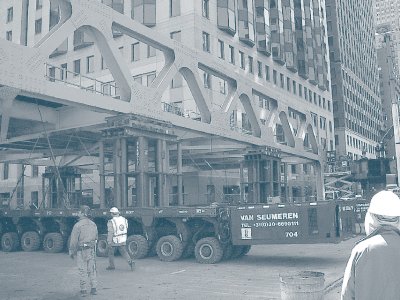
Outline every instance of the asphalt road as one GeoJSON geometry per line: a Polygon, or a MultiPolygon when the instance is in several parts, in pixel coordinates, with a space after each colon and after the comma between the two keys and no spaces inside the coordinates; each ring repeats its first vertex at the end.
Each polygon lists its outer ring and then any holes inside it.
{"type": "MultiPolygon", "coordinates": [[[[98,274],[98,295],[84,298],[97,300],[108,299],[230,299],[280,299],[281,293],[279,275],[292,271],[316,271],[325,273],[325,300],[339,299],[341,280],[346,263],[357,237],[337,244],[289,245],[267,245],[253,246],[248,255],[239,259],[226,261],[213,265],[204,265],[196,263],[194,259],[189,259],[168,263],[159,261],[157,257],[148,258],[136,261],[136,269],[132,272],[125,261],[120,257],[116,257],[116,271],[106,271],[107,258],[97,258],[98,274]]],[[[79,284],[76,265],[65,253],[49,254],[40,252],[20,252],[8,253],[0,252],[0,299],[44,299],[48,300],[65,299],[79,299],[79,284]]]]}

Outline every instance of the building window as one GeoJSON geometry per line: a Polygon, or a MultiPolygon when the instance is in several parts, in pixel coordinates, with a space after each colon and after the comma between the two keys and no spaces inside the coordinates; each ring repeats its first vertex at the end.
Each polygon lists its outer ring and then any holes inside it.
{"type": "Polygon", "coordinates": [[[249,71],[252,75],[254,71],[253,70],[253,57],[249,56],[248,55],[248,59],[249,71]]]}
{"type": "Polygon", "coordinates": [[[40,34],[42,31],[42,20],[41,18],[35,21],[35,34],[40,34]]]}
{"type": "Polygon", "coordinates": [[[297,94],[296,87],[297,89],[297,85],[296,81],[293,80],[292,83],[292,90],[293,94],[297,94]]]}
{"type": "Polygon", "coordinates": [[[218,40],[219,52],[219,58],[223,59],[225,58],[224,51],[224,42],[220,40],[218,40]]]}
{"type": "Polygon", "coordinates": [[[102,0],[101,2],[106,5],[112,8],[116,11],[122,14],[124,13],[124,0],[102,0]]]}
{"type": "MultiPolygon", "coordinates": [[[[66,80],[68,78],[67,63],[63,63],[65,64],[61,64],[60,75],[61,80],[66,80]]],[[[33,165],[32,167],[34,167],[33,165]]]]}
{"type": "Polygon", "coordinates": [[[6,40],[11,41],[12,41],[12,31],[7,31],[6,34],[6,40]]]}
{"type": "Polygon", "coordinates": [[[156,24],[156,0],[131,0],[131,18],[138,22],[142,23],[143,25],[150,26],[155,26],[156,24]]]}
{"type": "Polygon", "coordinates": [[[219,80],[220,93],[222,94],[226,94],[226,81],[224,80],[219,80]]]}
{"type": "Polygon", "coordinates": [[[180,16],[180,0],[169,0],[169,9],[170,17],[180,16]]]}
{"type": "Polygon", "coordinates": [[[210,52],[210,37],[209,33],[204,32],[202,33],[203,43],[203,51],[208,52],[210,52]]]}
{"type": "Polygon", "coordinates": [[[263,67],[262,62],[258,61],[257,61],[258,77],[261,78],[263,77],[262,70],[263,72],[263,67]]]}
{"type": "Polygon", "coordinates": [[[299,93],[299,97],[302,97],[303,93],[302,95],[302,85],[300,84],[298,85],[299,93]]]}
{"type": "Polygon", "coordinates": [[[153,57],[156,56],[156,49],[153,47],[149,45],[147,45],[147,58],[153,57]]]}
{"type": "Polygon", "coordinates": [[[139,84],[142,85],[143,82],[142,77],[140,74],[139,76],[137,76],[133,77],[134,81],[139,84]]]}
{"type": "Polygon", "coordinates": [[[265,67],[265,77],[267,81],[270,81],[270,68],[267,64],[265,67]]]}
{"type": "Polygon", "coordinates": [[[202,16],[208,19],[209,19],[209,0],[202,0],[202,16]]]}
{"type": "Polygon", "coordinates": [[[148,74],[147,77],[147,86],[150,86],[152,82],[153,82],[156,77],[156,74],[154,73],[150,73],[152,74],[148,74]]]}
{"type": "Polygon", "coordinates": [[[245,69],[245,57],[243,52],[241,51],[239,51],[240,61],[240,68],[245,69]]]}
{"type": "Polygon", "coordinates": [[[229,45],[229,54],[230,52],[229,62],[234,65],[235,63],[235,50],[233,46],[229,45]]]}
{"type": "Polygon", "coordinates": [[[86,59],[86,61],[87,65],[86,63],[87,68],[86,69],[86,73],[90,73],[94,72],[94,56],[92,55],[93,56],[88,56],[86,59]]]}
{"type": "Polygon", "coordinates": [[[42,1],[44,0],[36,0],[36,10],[38,10],[42,8],[42,1]]]}
{"type": "Polygon", "coordinates": [[[103,55],[101,58],[101,68],[102,70],[107,69],[107,68],[103,55]]]}
{"type": "Polygon", "coordinates": [[[286,79],[286,85],[287,91],[290,91],[290,79],[288,76],[286,79]]]}
{"type": "Polygon", "coordinates": [[[57,25],[60,19],[60,10],[58,5],[53,2],[50,2],[50,6],[49,25],[49,29],[51,29],[56,25],[57,25]]]}
{"type": "Polygon", "coordinates": [[[39,169],[37,165],[31,165],[31,177],[38,177],[39,169]]]}
{"type": "Polygon", "coordinates": [[[170,33],[170,38],[177,41],[181,41],[181,31],[175,31],[170,33]]]}
{"type": "Polygon", "coordinates": [[[8,163],[4,163],[3,166],[3,180],[7,180],[9,177],[9,165],[8,163]]]}
{"type": "Polygon", "coordinates": [[[283,90],[284,86],[284,76],[281,72],[280,74],[280,86],[283,90]]]}
{"type": "Polygon", "coordinates": [[[140,44],[141,43],[137,42],[131,45],[131,61],[136,61],[140,60],[140,44]]]}
{"type": "Polygon", "coordinates": [[[8,8],[7,13],[7,23],[12,22],[13,20],[13,7],[9,7],[11,8],[8,8]]]}
{"type": "Polygon", "coordinates": [[[38,199],[39,199],[38,195],[38,191],[32,191],[31,194],[31,206],[32,206],[37,209],[39,208],[39,206],[38,199]]]}
{"type": "Polygon", "coordinates": [[[80,59],[76,60],[74,62],[74,72],[75,74],[73,75],[78,76],[76,75],[80,74],[80,59]]]}
{"type": "Polygon", "coordinates": [[[275,70],[273,70],[273,82],[276,86],[277,84],[277,71],[275,70]]]}
{"type": "Polygon", "coordinates": [[[210,89],[211,89],[211,75],[209,73],[205,72],[203,74],[204,83],[204,87],[210,89]]]}

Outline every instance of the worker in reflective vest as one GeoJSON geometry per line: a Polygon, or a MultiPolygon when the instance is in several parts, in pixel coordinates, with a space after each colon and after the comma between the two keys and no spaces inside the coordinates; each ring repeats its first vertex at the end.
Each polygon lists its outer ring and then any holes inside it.
{"type": "Polygon", "coordinates": [[[127,261],[132,271],[135,264],[126,249],[125,249],[127,237],[128,223],[127,219],[120,215],[118,208],[112,207],[110,211],[112,218],[107,222],[108,234],[107,238],[108,246],[108,251],[109,265],[106,270],[115,270],[114,257],[115,250],[117,249],[120,253],[127,261]]]}

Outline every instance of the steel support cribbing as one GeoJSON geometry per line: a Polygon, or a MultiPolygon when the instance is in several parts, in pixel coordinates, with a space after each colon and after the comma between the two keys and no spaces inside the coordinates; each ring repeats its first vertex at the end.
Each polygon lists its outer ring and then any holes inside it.
{"type": "Polygon", "coordinates": [[[120,143],[121,145],[120,140],[121,139],[117,138],[113,141],[113,163],[114,185],[114,206],[119,207],[121,207],[121,193],[122,195],[121,186],[121,177],[120,179],[121,171],[121,161],[120,150],[121,152],[120,143]]]}
{"type": "Polygon", "coordinates": [[[105,157],[104,153],[105,149],[104,140],[100,141],[99,150],[99,179],[100,199],[100,208],[106,208],[106,204],[105,193],[106,195],[105,188],[105,157]]]}
{"type": "Polygon", "coordinates": [[[137,161],[136,159],[137,173],[136,181],[137,199],[138,207],[150,207],[149,198],[149,187],[148,164],[148,142],[147,138],[143,136],[139,136],[136,143],[137,147],[137,161]]]}
{"type": "Polygon", "coordinates": [[[184,206],[183,191],[182,162],[182,145],[180,141],[177,144],[177,185],[178,201],[178,205],[182,206],[183,204],[184,206]]]}
{"type": "Polygon", "coordinates": [[[127,138],[120,138],[121,154],[121,196],[122,200],[121,207],[125,208],[128,207],[128,147],[127,138]]]}
{"type": "Polygon", "coordinates": [[[162,140],[158,139],[156,142],[156,166],[157,178],[156,183],[157,187],[158,203],[159,206],[167,206],[170,204],[164,199],[163,184],[163,155],[163,147],[162,140]]]}

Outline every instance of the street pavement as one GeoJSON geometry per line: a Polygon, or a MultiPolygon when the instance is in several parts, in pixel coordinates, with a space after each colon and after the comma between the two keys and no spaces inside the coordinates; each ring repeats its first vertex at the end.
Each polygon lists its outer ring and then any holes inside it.
{"type": "MultiPolygon", "coordinates": [[[[226,261],[213,265],[196,264],[194,258],[168,263],[159,261],[156,256],[136,261],[136,269],[132,272],[126,262],[120,257],[116,257],[116,271],[106,271],[107,258],[97,258],[98,278],[98,295],[86,297],[85,299],[107,300],[112,299],[223,299],[281,299],[279,275],[294,271],[316,271],[325,273],[325,300],[340,299],[341,278],[352,248],[359,237],[355,237],[337,244],[283,245],[254,245],[248,255],[239,259],[226,261]]],[[[78,274],[75,262],[64,253],[50,254],[40,252],[16,252],[10,253],[0,252],[0,299],[43,300],[55,300],[80,299],[78,274]]]]}

